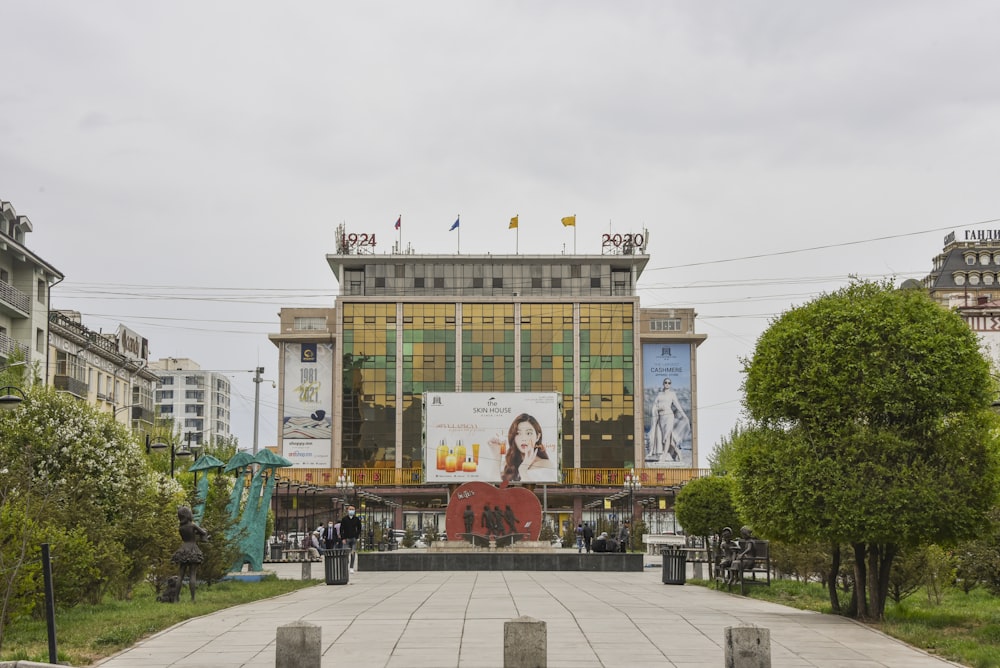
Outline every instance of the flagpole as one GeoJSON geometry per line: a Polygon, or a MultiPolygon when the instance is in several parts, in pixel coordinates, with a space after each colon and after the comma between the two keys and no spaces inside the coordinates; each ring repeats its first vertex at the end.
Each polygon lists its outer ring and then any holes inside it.
{"type": "Polygon", "coordinates": [[[460,238],[461,234],[460,221],[460,214],[456,218],[456,223],[460,223],[457,229],[458,234],[457,237],[457,254],[460,254],[460,238]]]}
{"type": "Polygon", "coordinates": [[[576,223],[576,215],[574,212],[573,216],[573,220],[574,224],[573,223],[574,235],[574,254],[575,256],[577,252],[576,241],[577,231],[576,233],[577,228],[576,223]]]}

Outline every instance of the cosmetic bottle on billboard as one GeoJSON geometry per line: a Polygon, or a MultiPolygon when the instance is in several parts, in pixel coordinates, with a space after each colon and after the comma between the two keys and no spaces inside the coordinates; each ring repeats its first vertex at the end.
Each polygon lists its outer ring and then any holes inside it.
{"type": "Polygon", "coordinates": [[[444,439],[442,439],[436,451],[436,470],[445,470],[446,466],[446,459],[448,455],[448,448],[444,439]]]}
{"type": "Polygon", "coordinates": [[[454,453],[456,458],[456,464],[458,469],[461,469],[465,463],[467,451],[466,446],[464,446],[463,442],[460,438],[456,444],[454,453]]]}
{"type": "Polygon", "coordinates": [[[473,457],[469,456],[463,464],[462,469],[463,472],[477,472],[477,463],[473,461],[473,457]]]}
{"type": "Polygon", "coordinates": [[[457,468],[457,463],[454,451],[450,450],[446,457],[445,471],[451,473],[455,472],[457,468]]]}

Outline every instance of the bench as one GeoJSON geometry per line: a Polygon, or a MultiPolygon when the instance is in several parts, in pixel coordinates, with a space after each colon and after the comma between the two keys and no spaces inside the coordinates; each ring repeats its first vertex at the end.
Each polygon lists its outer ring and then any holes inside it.
{"type": "Polygon", "coordinates": [[[316,559],[306,559],[309,553],[309,549],[286,549],[284,552],[285,561],[312,561],[316,559]]]}
{"type": "Polygon", "coordinates": [[[748,586],[755,585],[770,586],[770,566],[769,541],[765,540],[753,539],[754,545],[754,554],[752,558],[744,557],[738,567],[731,565],[717,573],[717,579],[721,579],[730,592],[735,584],[739,584],[741,594],[745,595],[748,586]],[[762,575],[763,579],[758,579],[757,575],[762,575]]]}
{"type": "Polygon", "coordinates": [[[646,554],[652,556],[659,556],[661,548],[668,546],[683,547],[686,543],[685,537],[671,534],[642,534],[642,541],[646,546],[646,554]]]}

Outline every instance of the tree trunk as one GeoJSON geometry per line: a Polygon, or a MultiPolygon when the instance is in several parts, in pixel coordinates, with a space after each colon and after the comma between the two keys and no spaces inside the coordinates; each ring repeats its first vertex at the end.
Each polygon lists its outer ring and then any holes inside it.
{"type": "Polygon", "coordinates": [[[832,548],[832,561],[830,573],[827,582],[831,605],[833,613],[840,614],[839,598],[837,588],[837,583],[841,558],[840,543],[835,543],[832,548]]]}
{"type": "Polygon", "coordinates": [[[854,552],[854,566],[855,592],[853,604],[853,608],[851,616],[858,619],[867,619],[869,616],[868,597],[867,593],[868,577],[865,558],[866,558],[866,543],[853,543],[852,545],[854,552]]]}
{"type": "Polygon", "coordinates": [[[869,549],[869,561],[870,595],[871,599],[870,612],[873,619],[880,621],[884,619],[885,606],[888,596],[891,565],[898,550],[897,546],[892,544],[870,544],[869,549]]]}

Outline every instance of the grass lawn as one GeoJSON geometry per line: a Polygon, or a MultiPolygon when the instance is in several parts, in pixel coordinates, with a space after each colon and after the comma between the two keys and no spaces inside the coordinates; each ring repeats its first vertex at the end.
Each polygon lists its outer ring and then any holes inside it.
{"type": "MultiPolygon", "coordinates": [[[[270,576],[258,582],[226,581],[198,588],[196,601],[192,604],[186,585],[178,604],[157,603],[152,587],[144,584],[137,588],[132,599],[127,601],[107,600],[98,605],[83,605],[57,610],[55,620],[58,660],[73,666],[85,666],[134,644],[141,639],[187,619],[236,605],[272,597],[303,588],[317,585],[317,581],[283,580],[270,576]]],[[[0,660],[8,661],[23,660],[48,663],[48,644],[45,618],[18,621],[5,628],[0,660]]]]}
{"type": "MultiPolygon", "coordinates": [[[[926,592],[922,590],[896,604],[891,601],[886,606],[885,621],[871,626],[909,644],[963,665],[978,668],[1000,668],[1000,599],[979,588],[967,594],[958,589],[948,588],[943,592],[940,604],[929,599],[926,592]]],[[[831,614],[831,607],[826,589],[817,583],[808,584],[786,580],[772,580],[771,587],[748,587],[748,596],[793,607],[831,614]]],[[[688,580],[689,584],[715,586],[704,580],[688,580]]],[[[841,606],[845,608],[847,603],[842,592],[841,606]]]]}

